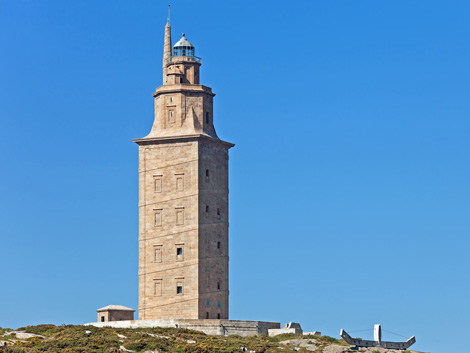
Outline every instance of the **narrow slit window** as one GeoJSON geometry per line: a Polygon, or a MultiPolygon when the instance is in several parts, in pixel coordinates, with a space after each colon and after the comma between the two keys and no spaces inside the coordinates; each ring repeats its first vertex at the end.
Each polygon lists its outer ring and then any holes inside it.
{"type": "Polygon", "coordinates": [[[206,122],[208,125],[210,120],[209,117],[209,112],[206,112],[206,122]]]}
{"type": "Polygon", "coordinates": [[[221,241],[217,242],[217,249],[221,249],[221,242],[219,242],[221,241]]]}
{"type": "Polygon", "coordinates": [[[178,285],[176,291],[177,294],[181,294],[183,293],[183,289],[182,285],[178,285]]]}
{"type": "MultiPolygon", "coordinates": [[[[217,290],[220,290],[221,286],[220,287],[220,282],[217,282],[217,290]]],[[[217,303],[220,304],[220,303],[221,302],[217,303]]]]}
{"type": "Polygon", "coordinates": [[[218,320],[219,319],[221,319],[221,315],[219,312],[217,315],[218,320]]]}
{"type": "Polygon", "coordinates": [[[209,312],[206,312],[206,319],[209,319],[209,312]]]}
{"type": "Polygon", "coordinates": [[[217,215],[220,216],[221,214],[220,208],[218,208],[217,211],[217,215]]]}
{"type": "Polygon", "coordinates": [[[206,213],[209,213],[209,207],[210,206],[206,205],[206,213]]]}

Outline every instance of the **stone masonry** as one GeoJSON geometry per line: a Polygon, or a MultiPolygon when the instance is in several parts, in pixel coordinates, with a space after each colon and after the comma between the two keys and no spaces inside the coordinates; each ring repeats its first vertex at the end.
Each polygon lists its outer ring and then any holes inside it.
{"type": "Polygon", "coordinates": [[[111,305],[104,307],[97,310],[98,316],[98,322],[120,321],[129,320],[134,320],[134,314],[135,310],[125,307],[121,305],[111,305]]]}
{"type": "Polygon", "coordinates": [[[102,327],[125,328],[144,328],[161,327],[182,328],[200,331],[210,335],[232,335],[247,336],[266,335],[273,329],[279,329],[280,324],[275,322],[252,321],[238,320],[223,320],[211,319],[207,320],[203,319],[194,320],[190,319],[168,319],[164,320],[145,320],[125,321],[99,322],[84,324],[89,326],[102,327]]]}
{"type": "Polygon", "coordinates": [[[228,249],[228,150],[235,145],[218,139],[214,128],[213,105],[213,94],[211,88],[199,84],[200,59],[194,56],[194,48],[184,36],[171,50],[171,29],[168,23],[165,28],[163,68],[163,83],[153,95],[155,99],[155,119],[151,132],[144,138],[134,140],[139,146],[139,320],[198,319],[229,319],[228,249]]]}

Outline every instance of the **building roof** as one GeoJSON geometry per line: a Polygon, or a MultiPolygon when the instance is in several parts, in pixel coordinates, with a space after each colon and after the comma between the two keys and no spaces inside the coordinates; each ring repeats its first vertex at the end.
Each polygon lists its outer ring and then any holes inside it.
{"type": "Polygon", "coordinates": [[[135,310],[121,305],[108,305],[108,306],[101,308],[95,311],[99,312],[113,310],[126,311],[130,311],[135,312],[135,310]]]}
{"type": "Polygon", "coordinates": [[[182,38],[172,47],[189,47],[194,48],[194,46],[186,39],[185,34],[184,32],[182,35],[182,38]]]}

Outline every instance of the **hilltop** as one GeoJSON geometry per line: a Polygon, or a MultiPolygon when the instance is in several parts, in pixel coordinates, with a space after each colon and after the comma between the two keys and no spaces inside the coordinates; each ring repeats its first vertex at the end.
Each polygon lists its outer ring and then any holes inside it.
{"type": "Polygon", "coordinates": [[[0,329],[0,345],[7,345],[0,348],[1,353],[19,353],[57,352],[66,353],[92,353],[105,352],[109,353],[126,352],[138,352],[155,353],[160,352],[183,353],[210,353],[249,352],[254,353],[295,352],[344,353],[349,352],[386,353],[418,353],[413,351],[397,351],[378,348],[353,350],[346,342],[328,336],[318,337],[288,334],[273,337],[263,336],[242,337],[238,336],[210,336],[200,332],[186,329],[168,328],[147,328],[133,329],[99,328],[91,326],[71,325],[39,325],[20,328],[16,330],[6,329],[0,329]]]}

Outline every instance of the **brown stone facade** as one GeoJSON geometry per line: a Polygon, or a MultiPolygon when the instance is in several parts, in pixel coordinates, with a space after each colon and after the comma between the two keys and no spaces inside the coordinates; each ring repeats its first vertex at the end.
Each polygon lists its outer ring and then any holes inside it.
{"type": "Polygon", "coordinates": [[[199,84],[200,59],[194,57],[170,56],[171,48],[170,29],[168,24],[165,33],[164,84],[155,91],[155,119],[151,132],[147,137],[135,140],[139,145],[139,320],[177,319],[228,319],[228,150],[234,145],[218,139],[213,123],[213,94],[210,88],[199,84]]]}
{"type": "Polygon", "coordinates": [[[111,305],[97,310],[98,316],[98,322],[124,321],[134,320],[134,314],[135,310],[119,305],[111,305]]]}

